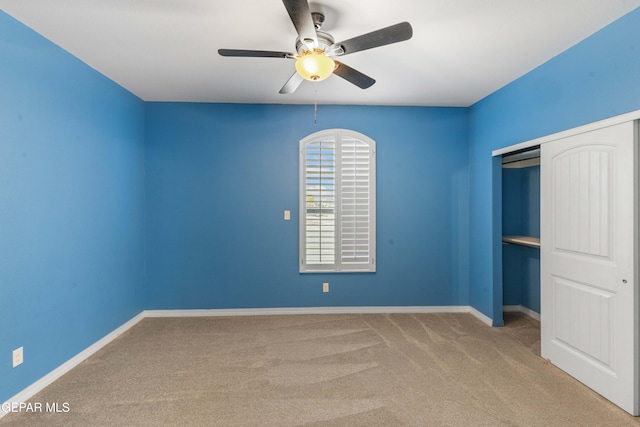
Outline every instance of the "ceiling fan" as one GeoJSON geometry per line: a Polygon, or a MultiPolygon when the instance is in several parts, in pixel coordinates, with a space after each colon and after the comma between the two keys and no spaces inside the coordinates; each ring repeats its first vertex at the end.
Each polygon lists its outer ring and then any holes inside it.
{"type": "Polygon", "coordinates": [[[296,41],[296,54],[286,52],[255,50],[219,49],[218,54],[227,57],[252,57],[296,59],[296,71],[280,90],[280,94],[292,94],[304,80],[315,81],[323,80],[334,74],[363,89],[370,87],[375,83],[374,79],[333,58],[410,39],[413,33],[411,25],[406,21],[337,43],[329,33],[320,30],[325,18],[321,12],[311,12],[307,0],[283,0],[285,7],[298,34],[296,41]]]}

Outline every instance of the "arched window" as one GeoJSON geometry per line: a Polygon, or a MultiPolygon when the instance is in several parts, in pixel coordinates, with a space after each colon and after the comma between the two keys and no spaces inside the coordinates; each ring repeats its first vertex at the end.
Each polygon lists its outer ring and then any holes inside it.
{"type": "Polygon", "coordinates": [[[375,213],[375,142],[366,136],[351,130],[334,129],[317,132],[300,141],[300,272],[375,272],[375,232],[376,228],[375,213]]]}

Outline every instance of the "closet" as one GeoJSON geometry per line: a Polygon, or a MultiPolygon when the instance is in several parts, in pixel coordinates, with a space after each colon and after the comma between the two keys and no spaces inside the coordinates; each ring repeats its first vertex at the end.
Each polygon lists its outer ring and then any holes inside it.
{"type": "Polygon", "coordinates": [[[502,207],[503,301],[503,311],[519,311],[540,320],[540,153],[540,147],[536,146],[522,151],[505,154],[502,159],[502,207]]]}
{"type": "Polygon", "coordinates": [[[502,243],[502,272],[503,310],[521,311],[541,320],[540,356],[633,415],[640,415],[640,310],[640,258],[638,254],[640,243],[640,110],[495,151],[494,172],[502,180],[500,188],[494,187],[494,194],[500,194],[502,213],[502,242],[494,239],[494,251],[502,243]]]}

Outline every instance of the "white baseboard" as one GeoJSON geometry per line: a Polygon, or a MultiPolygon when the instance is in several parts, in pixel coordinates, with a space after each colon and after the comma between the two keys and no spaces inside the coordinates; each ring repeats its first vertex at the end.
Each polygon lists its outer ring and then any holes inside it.
{"type": "MultiPolygon", "coordinates": [[[[37,393],[65,374],[145,318],[176,317],[204,317],[227,316],[246,316],[312,314],[382,314],[405,313],[470,313],[488,326],[492,326],[492,319],[470,306],[366,306],[362,307],[353,306],[349,307],[313,307],[222,309],[163,310],[145,310],[95,343],[6,401],[3,405],[25,402],[37,393]]],[[[0,410],[0,418],[9,413],[0,410]]]]}
{"type": "Polygon", "coordinates": [[[469,306],[347,306],[343,307],[299,307],[265,308],[223,309],[197,309],[175,310],[147,310],[143,312],[146,317],[205,317],[228,316],[251,316],[274,315],[293,315],[316,314],[380,314],[403,313],[472,313],[473,309],[469,306]]]}
{"type": "Polygon", "coordinates": [[[273,315],[316,314],[380,314],[403,313],[470,313],[488,326],[494,325],[492,319],[470,306],[352,306],[348,307],[302,307],[280,308],[258,308],[236,309],[200,309],[178,310],[145,310],[145,317],[183,317],[248,316],[273,315]]]}
{"type": "Polygon", "coordinates": [[[468,312],[477,318],[484,323],[489,326],[493,326],[493,320],[484,314],[472,307],[468,306],[469,309],[468,312]]]}
{"type": "MultiPolygon", "coordinates": [[[[132,327],[144,318],[144,311],[137,315],[113,331],[49,373],[15,395],[2,404],[2,407],[6,407],[12,403],[20,403],[26,401],[65,374],[132,327]]],[[[4,411],[0,410],[0,418],[10,413],[4,411]]]]}
{"type": "Polygon", "coordinates": [[[539,321],[541,320],[540,314],[528,308],[521,305],[507,305],[503,306],[503,311],[506,312],[520,312],[539,321]]]}

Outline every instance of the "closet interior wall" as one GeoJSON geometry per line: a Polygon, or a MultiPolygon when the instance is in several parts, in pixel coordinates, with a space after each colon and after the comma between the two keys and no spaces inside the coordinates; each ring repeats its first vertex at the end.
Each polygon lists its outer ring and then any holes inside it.
{"type": "Polygon", "coordinates": [[[507,307],[521,307],[540,314],[540,252],[539,248],[540,228],[540,166],[539,157],[509,163],[507,154],[503,158],[502,181],[502,186],[503,209],[502,213],[503,231],[503,305],[507,307]],[[524,240],[524,244],[512,243],[524,240]]]}

